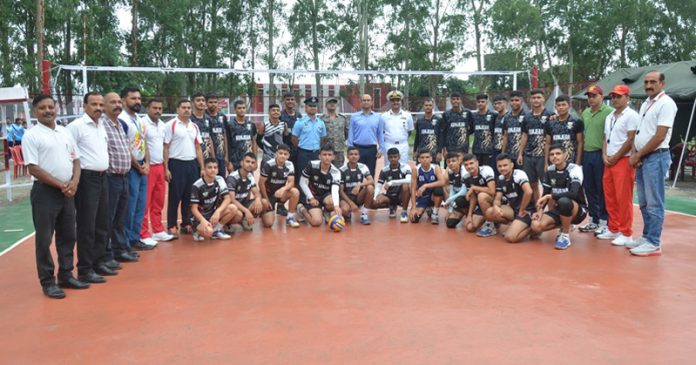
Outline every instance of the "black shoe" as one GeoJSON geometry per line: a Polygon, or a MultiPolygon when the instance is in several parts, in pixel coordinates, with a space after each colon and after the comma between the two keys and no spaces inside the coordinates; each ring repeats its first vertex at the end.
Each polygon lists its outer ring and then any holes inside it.
{"type": "Polygon", "coordinates": [[[180,235],[188,235],[192,234],[193,230],[192,231],[192,226],[188,225],[186,225],[180,227],[179,232],[180,235]]]}
{"type": "Polygon", "coordinates": [[[89,283],[78,280],[72,276],[71,276],[64,279],[59,279],[58,281],[58,285],[60,288],[75,289],[86,289],[90,287],[89,283]]]}
{"type": "Polygon", "coordinates": [[[287,216],[288,212],[287,207],[286,209],[285,205],[279,203],[277,206],[276,211],[277,214],[281,216],[287,216]]]}
{"type": "Polygon", "coordinates": [[[139,259],[128,252],[122,252],[118,254],[115,254],[115,259],[119,262],[137,262],[139,259]]]}
{"type": "Polygon", "coordinates": [[[128,253],[129,254],[134,257],[139,259],[141,256],[139,252],[133,250],[129,250],[128,253]]]}
{"type": "Polygon", "coordinates": [[[96,284],[101,283],[105,283],[106,279],[103,277],[99,275],[94,272],[91,272],[91,273],[83,275],[78,275],[78,280],[89,283],[94,283],[96,284]]]}
{"type": "Polygon", "coordinates": [[[105,276],[113,276],[118,275],[118,271],[109,268],[109,267],[102,263],[103,264],[98,264],[95,268],[95,272],[100,275],[105,276]]]}
{"type": "Polygon", "coordinates": [[[110,260],[105,262],[104,264],[109,268],[113,270],[120,270],[122,269],[122,265],[115,260],[113,259],[110,260]]]}
{"type": "Polygon", "coordinates": [[[62,299],[66,296],[63,290],[59,288],[56,284],[52,283],[48,285],[43,287],[43,292],[47,297],[55,299],[62,299]]]}
{"type": "Polygon", "coordinates": [[[138,242],[131,244],[131,248],[138,251],[144,251],[151,250],[155,248],[155,246],[150,246],[138,241],[138,242]]]}

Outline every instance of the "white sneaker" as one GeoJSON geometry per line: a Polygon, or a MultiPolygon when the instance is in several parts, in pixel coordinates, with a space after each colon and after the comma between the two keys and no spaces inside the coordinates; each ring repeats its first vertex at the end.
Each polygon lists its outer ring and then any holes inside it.
{"type": "Polygon", "coordinates": [[[142,238],[141,237],[140,242],[148,246],[154,247],[157,246],[158,242],[152,238],[148,238],[150,237],[146,238],[142,238]]]}
{"type": "Polygon", "coordinates": [[[602,234],[608,231],[608,225],[606,220],[600,220],[600,222],[597,229],[594,231],[594,235],[597,236],[602,234]]]}
{"type": "Polygon", "coordinates": [[[161,232],[153,233],[152,238],[153,239],[159,242],[165,242],[173,240],[175,237],[164,231],[161,232]]]}
{"type": "Polygon", "coordinates": [[[597,235],[597,239],[604,240],[613,240],[621,236],[621,233],[617,232],[612,232],[607,229],[606,231],[602,233],[597,235]]]}
{"type": "Polygon", "coordinates": [[[192,237],[193,237],[193,241],[198,242],[204,241],[205,238],[197,232],[193,232],[192,237]]]}
{"type": "Polygon", "coordinates": [[[632,237],[621,234],[621,235],[612,241],[612,245],[617,246],[625,246],[626,244],[630,244],[632,241],[632,237]]]}

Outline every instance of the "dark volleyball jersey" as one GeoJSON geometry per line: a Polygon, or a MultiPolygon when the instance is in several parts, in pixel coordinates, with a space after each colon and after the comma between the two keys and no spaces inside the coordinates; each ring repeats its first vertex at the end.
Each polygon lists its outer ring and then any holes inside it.
{"type": "Polygon", "coordinates": [[[558,120],[548,122],[545,129],[545,134],[551,136],[551,145],[559,143],[565,147],[568,154],[569,161],[575,161],[576,154],[578,145],[577,134],[584,132],[584,125],[582,121],[569,116],[568,121],[562,122],[558,120]]]}
{"type": "Polygon", "coordinates": [[[502,116],[496,113],[496,117],[493,126],[493,145],[492,147],[494,152],[498,152],[502,151],[503,135],[503,124],[505,115],[502,116]]]}
{"type": "Polygon", "coordinates": [[[509,112],[505,115],[503,122],[503,131],[508,133],[506,152],[512,156],[515,161],[520,150],[520,144],[522,129],[522,124],[526,119],[526,113],[520,110],[520,114],[516,116],[509,112]]]}
{"type": "MultiPolygon", "coordinates": [[[[412,173],[411,167],[408,164],[401,163],[396,167],[392,169],[391,164],[383,168],[379,175],[378,180],[378,184],[382,184],[397,180],[401,180],[406,178],[410,181],[412,173]]],[[[398,195],[400,190],[400,186],[390,186],[386,194],[389,195],[398,195]]]]}
{"type": "Polygon", "coordinates": [[[460,112],[456,112],[453,110],[446,111],[443,115],[443,120],[441,126],[441,140],[443,144],[443,147],[446,147],[448,151],[454,151],[463,146],[468,152],[469,142],[469,136],[472,132],[471,112],[465,109],[460,112]]]}
{"type": "Polygon", "coordinates": [[[277,124],[273,124],[270,120],[264,121],[264,132],[262,140],[263,159],[266,160],[274,159],[277,146],[282,143],[283,143],[285,127],[285,123],[281,119],[277,124]]]}
{"type": "MultiPolygon", "coordinates": [[[[499,175],[496,184],[496,191],[502,193],[507,200],[509,206],[515,211],[519,210],[522,199],[524,194],[523,187],[525,184],[529,184],[529,180],[527,174],[522,170],[518,169],[514,169],[510,180],[506,180],[503,175],[499,175]]],[[[534,206],[533,202],[530,202],[527,207],[527,211],[534,211],[534,206]]]]}
{"type": "Polygon", "coordinates": [[[290,176],[295,176],[294,164],[288,160],[281,166],[279,166],[275,158],[274,158],[264,163],[260,171],[260,175],[266,178],[265,186],[269,195],[272,195],[276,191],[286,185],[287,181],[290,176]]]}
{"type": "MultiPolygon", "coordinates": [[[[295,115],[289,115],[285,109],[281,112],[280,120],[283,121],[289,130],[292,131],[293,128],[296,121],[302,117],[302,115],[299,111],[295,110],[295,115]]],[[[285,136],[283,140],[288,146],[292,146],[291,139],[292,135],[290,134],[285,136]]]]}
{"type": "Polygon", "coordinates": [[[525,152],[524,150],[525,155],[535,157],[544,157],[545,137],[545,129],[549,119],[553,114],[545,109],[544,109],[540,115],[536,116],[531,112],[526,115],[523,123],[522,124],[522,132],[528,135],[526,147],[525,152]]]}
{"type": "Polygon", "coordinates": [[[460,191],[463,185],[462,178],[462,172],[465,171],[462,165],[457,171],[453,171],[448,168],[448,178],[450,186],[453,188],[454,193],[456,193],[460,191]]]}
{"type": "Polygon", "coordinates": [[[542,181],[544,195],[551,194],[555,201],[563,197],[567,197],[575,201],[580,205],[587,206],[584,190],[582,186],[583,180],[583,171],[581,167],[573,163],[567,163],[566,167],[561,170],[557,169],[555,165],[550,165],[542,181]]]}
{"type": "Polygon", "coordinates": [[[201,147],[204,159],[211,157],[209,152],[213,145],[211,138],[210,128],[210,124],[208,119],[205,115],[201,118],[197,118],[193,113],[190,117],[190,119],[193,123],[197,125],[200,132],[200,135],[202,140],[201,147]]]}
{"type": "Polygon", "coordinates": [[[434,154],[440,152],[442,147],[442,142],[440,139],[440,131],[443,118],[441,116],[434,113],[430,119],[426,119],[425,115],[418,117],[415,127],[416,131],[414,145],[414,152],[423,149],[427,150],[434,154]]]}
{"type": "MultiPolygon", "coordinates": [[[[426,170],[418,163],[417,168],[418,177],[417,175],[417,187],[419,188],[424,185],[430,183],[437,181],[436,166],[432,164],[430,165],[428,170],[426,170]]],[[[428,197],[432,195],[433,189],[427,187],[424,192],[420,198],[428,197]]]]}
{"type": "Polygon", "coordinates": [[[250,119],[245,119],[244,123],[238,123],[234,117],[227,125],[228,150],[230,161],[238,162],[242,160],[245,153],[252,151],[252,142],[256,137],[257,132],[255,124],[250,119]]]}
{"type": "Polygon", "coordinates": [[[246,180],[242,179],[242,178],[238,169],[228,176],[226,180],[229,191],[235,193],[235,200],[236,200],[246,206],[250,201],[250,190],[256,186],[256,182],[254,178],[253,173],[249,173],[246,180]]]}
{"type": "Polygon", "coordinates": [[[215,176],[215,180],[212,184],[208,184],[203,178],[201,178],[194,182],[191,191],[191,196],[190,200],[191,204],[198,204],[198,210],[206,219],[210,219],[215,211],[220,205],[228,193],[228,187],[224,179],[219,176],[215,176]]]}
{"type": "Polygon", "coordinates": [[[313,196],[317,199],[331,192],[331,186],[334,185],[340,186],[341,182],[341,171],[331,163],[329,169],[326,173],[321,171],[321,160],[313,160],[305,167],[302,173],[302,176],[308,179],[309,188],[313,196]]]}
{"type": "Polygon", "coordinates": [[[478,176],[472,176],[469,172],[462,168],[462,173],[461,178],[464,185],[468,188],[474,186],[483,187],[487,187],[487,185],[490,181],[494,181],[495,177],[494,171],[491,167],[483,165],[485,166],[479,166],[478,176]]]}
{"type": "Polygon", "coordinates": [[[491,112],[486,112],[485,114],[481,114],[477,111],[472,114],[472,121],[474,138],[472,152],[479,154],[489,154],[493,152],[493,126],[496,118],[496,114],[491,112]]]}
{"type": "Polygon", "coordinates": [[[351,191],[355,186],[364,181],[364,179],[371,176],[369,169],[365,164],[358,162],[356,169],[351,169],[347,163],[340,168],[345,194],[352,195],[351,191]]]}
{"type": "Polygon", "coordinates": [[[215,153],[215,157],[218,159],[223,160],[225,159],[225,126],[228,122],[228,118],[224,114],[220,114],[213,116],[209,114],[206,114],[209,121],[211,139],[215,153]]]}

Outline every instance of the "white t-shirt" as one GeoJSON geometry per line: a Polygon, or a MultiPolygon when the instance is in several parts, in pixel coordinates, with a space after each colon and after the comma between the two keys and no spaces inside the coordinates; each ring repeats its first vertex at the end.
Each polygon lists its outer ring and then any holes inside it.
{"type": "Polygon", "coordinates": [[[202,138],[196,124],[190,121],[188,122],[188,126],[183,122],[177,118],[175,118],[166,123],[166,127],[164,133],[164,143],[169,144],[169,158],[185,161],[190,161],[196,159],[196,145],[200,145],[202,142],[202,138]]]}
{"type": "Polygon", "coordinates": [[[23,154],[26,165],[36,165],[57,179],[63,182],[67,182],[72,178],[73,172],[73,161],[79,158],[79,152],[72,135],[66,128],[56,124],[55,129],[52,129],[40,123],[30,129],[25,134],[22,140],[23,154]]]}
{"type": "Polygon", "coordinates": [[[83,116],[68,124],[67,128],[72,134],[79,151],[81,168],[94,171],[104,171],[108,169],[109,165],[108,140],[107,133],[101,121],[96,124],[88,115],[84,114],[83,116]]]}
{"type": "Polygon", "coordinates": [[[409,132],[414,129],[414,122],[410,113],[402,109],[397,114],[390,110],[383,113],[384,125],[384,134],[385,143],[400,142],[398,143],[406,142],[408,139],[409,132]]]}
{"type": "Polygon", "coordinates": [[[146,125],[147,132],[144,134],[146,135],[147,147],[149,151],[151,164],[159,164],[163,163],[163,146],[166,127],[166,123],[160,120],[155,124],[147,115],[140,120],[146,125]]]}
{"type": "MultiPolygon", "coordinates": [[[[627,107],[620,115],[616,116],[614,111],[605,118],[604,136],[607,141],[607,156],[612,156],[617,153],[628,138],[628,131],[635,131],[640,121],[640,118],[637,112],[632,109],[627,107]]],[[[630,156],[630,149],[625,156],[630,156]]]]}
{"type": "Polygon", "coordinates": [[[642,149],[655,134],[658,126],[664,126],[669,128],[665,138],[658,148],[669,148],[669,144],[672,132],[672,128],[677,111],[676,103],[663,91],[652,100],[648,99],[642,104],[639,112],[641,119],[638,124],[635,140],[634,144],[637,150],[642,149]]]}

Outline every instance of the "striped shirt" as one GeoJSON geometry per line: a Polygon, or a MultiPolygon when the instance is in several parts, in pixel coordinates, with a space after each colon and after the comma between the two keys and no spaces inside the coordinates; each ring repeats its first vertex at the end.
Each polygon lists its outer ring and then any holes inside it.
{"type": "Polygon", "coordinates": [[[129,172],[131,165],[131,155],[129,147],[129,140],[123,128],[121,123],[126,123],[117,118],[116,124],[106,116],[102,116],[100,122],[106,131],[107,135],[109,162],[107,173],[112,174],[125,174],[129,172]]]}

